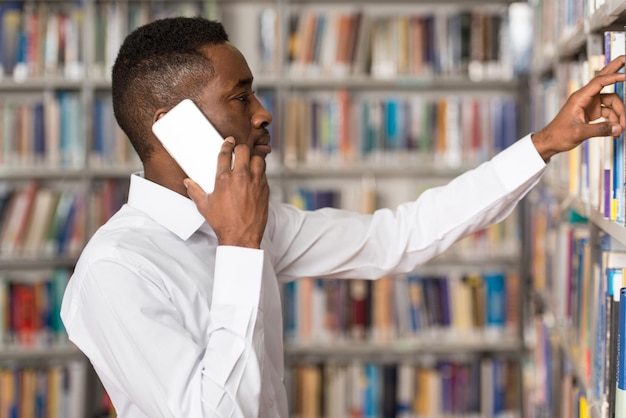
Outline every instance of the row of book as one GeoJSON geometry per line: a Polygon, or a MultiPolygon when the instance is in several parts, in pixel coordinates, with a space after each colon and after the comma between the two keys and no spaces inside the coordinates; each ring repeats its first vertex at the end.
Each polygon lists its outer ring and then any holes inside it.
{"type": "Polygon", "coordinates": [[[86,142],[84,138],[83,128],[84,112],[79,94],[65,91],[59,91],[53,94],[49,92],[44,93],[43,97],[35,98],[24,98],[17,101],[9,99],[0,101],[0,118],[1,122],[0,137],[0,161],[4,166],[35,165],[42,165],[54,167],[84,167],[86,142]]]}
{"type": "Polygon", "coordinates": [[[140,2],[98,1],[93,4],[94,25],[85,25],[85,2],[47,2],[17,1],[0,2],[0,58],[1,66],[0,77],[11,78],[18,82],[47,77],[61,77],[73,80],[80,80],[84,78],[88,68],[93,77],[110,77],[110,70],[120,45],[126,35],[135,28],[157,18],[178,15],[194,16],[202,13],[200,2],[140,2]],[[92,45],[85,45],[86,39],[93,39],[92,45]],[[85,36],[86,31],[90,31],[90,36],[85,36]]]}
{"type": "MultiPolygon", "coordinates": [[[[515,48],[510,48],[509,17],[507,9],[485,10],[446,10],[436,13],[431,12],[387,13],[382,14],[361,10],[309,10],[293,11],[288,19],[288,31],[284,47],[288,69],[294,75],[343,76],[369,73],[374,77],[386,78],[399,76],[414,77],[429,77],[435,74],[469,75],[473,79],[492,78],[511,79],[514,74],[515,48]]],[[[0,56],[4,75],[20,81],[47,76],[58,76],[79,80],[89,71],[92,76],[107,78],[122,41],[130,31],[155,19],[177,15],[195,16],[211,14],[208,6],[199,2],[136,2],[99,1],[93,4],[95,24],[85,26],[85,5],[70,2],[64,3],[6,1],[0,9],[0,56]],[[91,45],[84,45],[86,39],[94,39],[91,45]],[[86,30],[94,36],[84,37],[86,30]]],[[[265,62],[276,62],[281,51],[278,26],[280,21],[277,9],[269,8],[260,14],[259,19],[272,24],[260,24],[261,54],[265,62]]]]}
{"type": "Polygon", "coordinates": [[[581,378],[563,344],[554,343],[561,340],[555,333],[553,327],[547,325],[546,321],[539,315],[533,321],[531,325],[535,348],[524,365],[524,409],[526,418],[569,417],[577,418],[600,417],[615,417],[614,410],[609,414],[608,408],[591,395],[581,378]]]}
{"type": "MultiPolygon", "coordinates": [[[[517,139],[517,105],[515,99],[504,97],[473,98],[467,97],[450,97],[439,99],[397,97],[373,98],[351,101],[348,91],[342,90],[319,97],[291,98],[285,104],[283,145],[285,163],[289,166],[304,162],[311,165],[325,164],[411,162],[434,161],[451,167],[480,162],[509,145],[517,139]]],[[[7,166],[42,165],[52,167],[84,167],[86,149],[90,166],[122,165],[139,166],[139,161],[129,141],[119,128],[114,118],[110,96],[98,95],[94,100],[92,112],[93,121],[91,141],[84,137],[84,108],[79,94],[66,91],[45,92],[42,99],[16,100],[3,100],[0,104],[0,161],[7,166]]],[[[272,95],[264,91],[259,95],[269,110],[275,107],[272,95]]],[[[273,143],[276,147],[278,141],[274,137],[273,143]]]]}
{"type": "Polygon", "coordinates": [[[128,166],[132,168],[141,166],[140,160],[126,135],[119,126],[115,118],[113,110],[112,100],[109,95],[99,95],[94,98],[93,107],[93,127],[92,136],[93,140],[91,144],[88,163],[90,167],[128,166]]]}
{"type": "Polygon", "coordinates": [[[58,76],[70,79],[79,79],[84,76],[83,35],[84,16],[82,7],[71,2],[59,2],[53,5],[49,2],[4,1],[0,5],[0,57],[1,67],[0,76],[11,77],[20,83],[28,79],[58,76]]]}
{"type": "Polygon", "coordinates": [[[114,213],[126,200],[126,192],[120,184],[113,180],[97,181],[87,194],[77,185],[71,187],[65,184],[49,185],[32,180],[22,184],[2,183],[0,189],[0,257],[6,260],[18,258],[33,259],[76,256],[80,252],[88,237],[114,213]]]}
{"type": "MultiPolygon", "coordinates": [[[[626,301],[621,296],[621,289],[626,287],[626,247],[609,234],[600,231],[598,238],[594,238],[586,218],[571,210],[564,214],[556,199],[540,195],[533,197],[533,204],[529,227],[532,245],[530,263],[532,267],[533,287],[554,318],[550,323],[563,347],[567,347],[569,360],[575,365],[580,386],[588,388],[587,397],[615,411],[618,373],[623,373],[626,360],[622,357],[625,350],[618,351],[624,344],[619,342],[619,336],[626,334],[626,322],[622,322],[620,315],[622,309],[626,309],[626,301]]],[[[551,361],[545,348],[538,344],[540,373],[551,368],[551,361]]]]}
{"type": "Polygon", "coordinates": [[[35,366],[14,366],[0,365],[0,418],[85,418],[85,405],[84,390],[86,382],[86,364],[82,361],[72,361],[65,364],[55,364],[35,366]]]}
{"type": "Polygon", "coordinates": [[[520,401],[519,396],[519,366],[513,360],[495,358],[477,358],[470,361],[438,361],[433,364],[405,363],[375,363],[354,361],[347,364],[297,364],[287,370],[286,382],[292,410],[290,415],[302,418],[342,418],[346,417],[361,418],[397,418],[450,416],[459,417],[479,416],[486,417],[518,417],[520,401]]]}
{"type": "MultiPolygon", "coordinates": [[[[352,100],[348,91],[342,89],[336,92],[303,97],[291,97],[284,103],[283,144],[274,137],[272,145],[283,148],[285,164],[289,167],[301,164],[341,166],[362,163],[385,165],[390,163],[399,164],[429,163],[451,168],[481,162],[518,140],[518,107],[515,99],[510,97],[476,97],[451,96],[439,99],[407,96],[362,98],[352,100]]],[[[46,92],[42,99],[0,101],[0,161],[8,167],[15,166],[42,165],[52,167],[85,167],[87,151],[88,164],[93,167],[117,165],[139,167],[139,161],[130,143],[115,121],[110,96],[98,95],[93,102],[91,139],[84,138],[84,111],[79,93],[59,91],[54,93],[46,92]]],[[[262,91],[260,97],[269,109],[274,109],[273,95],[262,91]]]]}
{"type": "MultiPolygon", "coordinates": [[[[623,134],[616,138],[611,136],[591,138],[568,153],[557,156],[552,164],[547,177],[548,184],[555,188],[559,188],[589,204],[591,208],[598,211],[606,218],[621,224],[626,223],[625,153],[624,138],[623,134]]],[[[563,103],[568,95],[584,85],[606,64],[626,51],[624,31],[606,31],[591,50],[596,53],[583,60],[560,64],[555,80],[548,81],[549,88],[545,89],[539,101],[542,105],[542,109],[547,111],[546,120],[550,120],[551,115],[556,114],[558,103],[563,103]]],[[[624,88],[622,82],[603,88],[604,93],[615,93],[624,101],[624,88]]]]}
{"type": "Polygon", "coordinates": [[[283,293],[285,338],[287,342],[300,345],[314,344],[319,345],[366,341],[378,344],[386,344],[431,338],[435,338],[439,341],[452,343],[471,340],[515,339],[519,326],[519,277],[515,272],[499,273],[468,274],[462,277],[407,275],[380,278],[374,281],[306,278],[285,284],[283,293]]]}
{"type": "MultiPolygon", "coordinates": [[[[537,3],[535,22],[533,28],[536,32],[533,46],[535,59],[544,61],[558,54],[559,42],[575,35],[584,29],[585,19],[589,19],[606,0],[575,1],[577,0],[543,0],[537,3]]],[[[542,67],[545,63],[539,62],[539,67],[542,67]]]]}
{"type": "Polygon", "coordinates": [[[50,271],[36,271],[5,273],[0,279],[0,350],[7,349],[30,349],[68,346],[67,336],[60,317],[60,311],[63,294],[71,273],[66,269],[57,269],[50,271]]]}
{"type": "Polygon", "coordinates": [[[153,1],[129,1],[103,0],[94,3],[95,12],[94,41],[93,47],[94,61],[91,71],[93,77],[109,78],[111,69],[117,55],[118,50],[127,34],[139,27],[153,20],[175,16],[208,16],[211,12],[211,2],[195,1],[177,1],[173,2],[153,1]]]}
{"type": "MultiPolygon", "coordinates": [[[[513,75],[513,49],[509,48],[508,16],[506,7],[495,10],[475,8],[471,10],[458,10],[444,9],[438,12],[388,12],[379,13],[360,9],[351,11],[306,9],[293,12],[289,17],[286,51],[289,72],[295,76],[339,77],[368,74],[375,78],[409,77],[426,78],[437,75],[463,75],[475,79],[489,78],[510,79],[513,75]]],[[[262,50],[262,56],[271,61],[278,52],[277,42],[266,42],[261,45],[272,50],[262,50]]],[[[266,28],[270,33],[275,33],[275,28],[266,28]]]]}
{"type": "Polygon", "coordinates": [[[40,187],[38,182],[30,181],[24,185],[14,188],[6,184],[3,191],[1,203],[0,246],[0,253],[5,258],[21,256],[34,258],[40,256],[54,257],[62,255],[78,254],[85,241],[85,220],[86,212],[84,195],[73,189],[67,190],[58,190],[46,187],[40,187]]]}
{"type": "Polygon", "coordinates": [[[114,117],[110,96],[96,96],[92,107],[93,127],[90,141],[85,136],[84,127],[85,111],[79,94],[62,90],[54,92],[44,92],[42,97],[28,97],[17,100],[7,99],[0,101],[0,161],[5,167],[36,166],[55,168],[81,168],[85,166],[87,149],[89,166],[94,167],[118,165],[139,166],[139,160],[130,143],[119,127],[114,117]]]}
{"type": "Polygon", "coordinates": [[[303,96],[293,96],[287,99],[285,105],[283,145],[285,165],[289,167],[303,164],[318,165],[342,165],[360,163],[384,165],[392,164],[429,163],[444,167],[456,167],[462,164],[475,164],[484,160],[518,140],[518,107],[515,99],[507,96],[477,97],[454,95],[438,98],[401,95],[378,97],[352,97],[347,90],[341,89],[332,93],[303,96]]]}

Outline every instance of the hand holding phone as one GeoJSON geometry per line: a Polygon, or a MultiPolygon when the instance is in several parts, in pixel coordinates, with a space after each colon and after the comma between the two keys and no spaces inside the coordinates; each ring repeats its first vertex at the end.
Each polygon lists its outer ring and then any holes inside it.
{"type": "Polygon", "coordinates": [[[214,190],[217,165],[217,158],[223,143],[224,139],[192,100],[184,99],[153,124],[152,130],[167,151],[183,170],[187,176],[199,184],[206,193],[210,193],[214,190]]]}

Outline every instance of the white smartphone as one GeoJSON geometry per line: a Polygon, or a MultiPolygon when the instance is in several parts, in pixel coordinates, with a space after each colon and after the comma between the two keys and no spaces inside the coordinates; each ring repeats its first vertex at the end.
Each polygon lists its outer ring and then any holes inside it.
{"type": "Polygon", "coordinates": [[[200,185],[206,193],[211,193],[214,189],[217,165],[217,158],[224,139],[192,100],[184,99],[153,124],[152,130],[168,152],[190,178],[200,185]]]}

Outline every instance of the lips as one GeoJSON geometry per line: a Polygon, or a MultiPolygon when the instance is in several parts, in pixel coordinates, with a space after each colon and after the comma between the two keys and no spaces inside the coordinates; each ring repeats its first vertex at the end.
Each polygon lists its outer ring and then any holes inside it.
{"type": "Polygon", "coordinates": [[[254,148],[256,151],[265,155],[271,153],[271,146],[268,144],[257,143],[254,148]]]}
{"type": "Polygon", "coordinates": [[[258,151],[265,154],[269,154],[271,151],[271,146],[269,145],[270,139],[269,133],[266,131],[264,135],[259,140],[255,141],[254,149],[258,151]]]}

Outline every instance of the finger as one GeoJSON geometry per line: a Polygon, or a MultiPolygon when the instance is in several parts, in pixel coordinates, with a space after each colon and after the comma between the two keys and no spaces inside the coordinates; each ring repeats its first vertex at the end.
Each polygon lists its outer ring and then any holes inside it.
{"type": "Polygon", "coordinates": [[[602,109],[601,107],[601,116],[610,122],[614,124],[619,124],[619,117],[612,109],[607,107],[603,107],[602,109]]]}
{"type": "Polygon", "coordinates": [[[607,94],[601,95],[601,104],[612,111],[611,113],[615,114],[617,118],[617,122],[619,122],[623,128],[626,119],[625,114],[625,107],[624,103],[620,97],[615,93],[607,94]]]}
{"type": "Polygon", "coordinates": [[[604,121],[606,122],[601,122],[589,124],[583,124],[579,126],[580,138],[587,138],[607,136],[618,136],[622,132],[623,128],[618,124],[613,123],[609,121],[604,121]]]}
{"type": "Polygon", "coordinates": [[[231,135],[224,140],[218,155],[217,168],[217,174],[230,171],[232,165],[233,151],[235,147],[235,140],[231,135]]]}
{"type": "Polygon", "coordinates": [[[602,110],[601,115],[604,121],[608,121],[612,126],[614,125],[618,125],[622,127],[622,128],[625,127],[621,124],[619,115],[615,113],[612,109],[608,108],[602,108],[602,110]]]}
{"type": "Polygon", "coordinates": [[[250,149],[247,145],[243,144],[238,144],[234,149],[235,158],[234,159],[233,172],[242,170],[247,171],[249,170],[250,158],[250,149]]]}
{"type": "Polygon", "coordinates": [[[250,171],[254,178],[262,178],[266,173],[266,161],[262,156],[257,154],[253,154],[250,160],[250,171]]]}
{"type": "Polygon", "coordinates": [[[611,93],[609,94],[603,94],[600,98],[602,106],[609,108],[616,112],[618,114],[623,114],[625,109],[623,100],[615,93],[611,93]]]}
{"type": "Polygon", "coordinates": [[[184,184],[187,189],[187,194],[196,204],[201,201],[207,195],[205,191],[195,182],[189,178],[184,179],[184,184]]]}
{"type": "Polygon", "coordinates": [[[603,75],[609,73],[614,73],[618,71],[622,66],[624,66],[625,61],[625,57],[624,55],[620,55],[614,59],[610,62],[597,73],[597,75],[603,75]]]}
{"type": "Polygon", "coordinates": [[[581,97],[587,97],[594,96],[599,93],[606,86],[608,86],[624,80],[624,73],[611,73],[609,74],[598,75],[591,80],[591,81],[576,92],[575,95],[581,97]]]}

